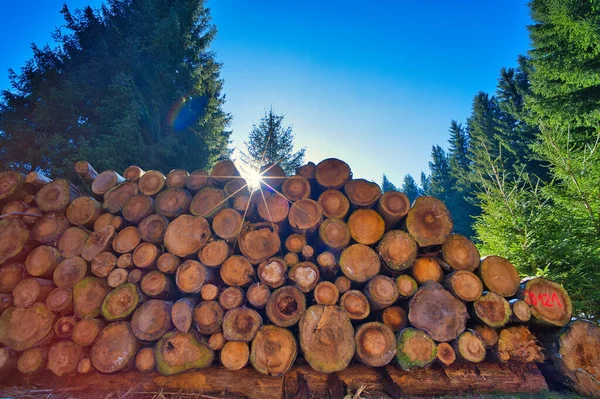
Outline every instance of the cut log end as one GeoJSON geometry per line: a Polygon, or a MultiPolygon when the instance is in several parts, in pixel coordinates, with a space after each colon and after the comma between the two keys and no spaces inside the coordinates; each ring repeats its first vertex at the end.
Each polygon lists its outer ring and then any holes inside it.
{"type": "Polygon", "coordinates": [[[477,318],[487,325],[494,328],[502,327],[509,322],[512,311],[510,305],[503,296],[500,295],[493,292],[488,292],[473,303],[474,312],[477,318]]]}
{"type": "Polygon", "coordinates": [[[410,208],[410,201],[405,194],[397,191],[388,191],[381,196],[377,205],[377,210],[384,220],[385,224],[386,230],[390,230],[396,226],[408,213],[410,208]]]}
{"type": "Polygon", "coordinates": [[[317,304],[330,305],[335,305],[338,301],[339,297],[339,293],[338,289],[335,284],[327,281],[323,281],[318,283],[314,290],[314,298],[317,304]]]}
{"type": "Polygon", "coordinates": [[[537,323],[554,326],[565,326],[571,319],[573,307],[570,297],[564,288],[559,284],[543,278],[535,278],[525,282],[520,290],[519,295],[530,307],[532,317],[537,323]]]}
{"type": "Polygon", "coordinates": [[[90,356],[93,366],[99,371],[103,373],[113,373],[124,369],[133,364],[139,347],[138,341],[132,331],[131,326],[128,322],[116,322],[108,325],[100,332],[90,352],[90,356]]]}
{"type": "Polygon", "coordinates": [[[478,363],[484,360],[486,355],[486,346],[481,338],[475,331],[469,330],[460,334],[457,340],[456,347],[456,351],[461,358],[473,363],[478,363]]]}
{"type": "Polygon", "coordinates": [[[350,290],[343,294],[340,300],[340,304],[347,313],[352,320],[362,320],[366,318],[370,313],[370,305],[368,300],[366,296],[361,292],[357,290],[350,290]]]}
{"type": "Polygon", "coordinates": [[[479,271],[482,281],[489,290],[505,297],[511,297],[515,295],[519,288],[520,278],[516,269],[507,259],[497,256],[488,256],[482,260],[479,271]]]}
{"type": "Polygon", "coordinates": [[[444,241],[442,248],[442,256],[445,262],[449,264],[453,269],[460,270],[467,270],[472,272],[476,270],[480,263],[480,254],[478,250],[471,240],[464,236],[459,234],[453,234],[444,241]]]}
{"type": "Polygon", "coordinates": [[[291,286],[284,286],[274,291],[270,296],[266,305],[266,313],[270,321],[274,324],[280,327],[290,327],[294,325],[300,320],[306,308],[306,299],[304,294],[296,288],[291,286]]]}
{"type": "Polygon", "coordinates": [[[201,368],[209,366],[214,361],[214,352],[205,345],[197,340],[192,334],[177,331],[165,334],[158,342],[155,347],[155,351],[156,367],[159,373],[166,375],[172,375],[194,368],[201,368]]]}
{"type": "Polygon", "coordinates": [[[356,355],[361,362],[372,367],[382,367],[388,364],[394,358],[396,347],[396,339],[392,330],[384,324],[377,322],[370,322],[362,325],[358,328],[355,335],[356,355]]]}
{"type": "Polygon", "coordinates": [[[382,238],[377,247],[379,253],[385,265],[393,272],[399,272],[409,268],[414,263],[417,256],[418,247],[414,239],[406,232],[399,230],[393,230],[386,233],[382,238]]]}
{"type": "Polygon", "coordinates": [[[416,199],[406,218],[406,226],[409,234],[413,237],[420,247],[425,247],[442,244],[451,234],[453,227],[453,222],[450,213],[442,201],[430,196],[421,196],[416,199]]]}
{"type": "Polygon", "coordinates": [[[381,317],[383,323],[389,327],[395,332],[399,332],[407,326],[408,320],[407,314],[405,309],[399,306],[391,306],[383,310],[381,317]]]}
{"type": "Polygon", "coordinates": [[[448,343],[444,342],[438,344],[437,349],[437,360],[445,366],[449,366],[456,361],[456,354],[454,348],[448,343]]]}
{"type": "Polygon", "coordinates": [[[383,237],[385,230],[385,225],[383,219],[375,210],[369,209],[358,209],[351,214],[348,220],[348,228],[353,239],[360,244],[371,245],[375,244],[383,237]]]}
{"type": "Polygon", "coordinates": [[[248,287],[246,294],[248,302],[250,303],[250,305],[256,308],[261,308],[265,307],[270,297],[271,292],[268,286],[262,283],[254,283],[248,287]]]}
{"type": "Polygon", "coordinates": [[[286,329],[271,325],[260,327],[252,343],[250,361],[253,367],[259,372],[266,375],[276,376],[280,376],[289,371],[297,355],[297,345],[296,340],[290,331],[286,329]]]}
{"type": "Polygon", "coordinates": [[[231,370],[239,370],[243,368],[247,364],[249,360],[250,350],[247,343],[242,341],[227,341],[224,345],[220,353],[220,359],[221,363],[226,369],[231,370]]]}
{"type": "Polygon", "coordinates": [[[437,346],[430,336],[425,332],[421,330],[413,328],[405,328],[400,333],[397,341],[396,350],[396,361],[403,370],[407,370],[416,367],[424,367],[432,363],[437,358],[437,346]]]}
{"type": "Polygon", "coordinates": [[[48,352],[48,362],[47,369],[49,370],[59,377],[67,374],[71,374],[77,372],[77,366],[83,355],[82,348],[73,342],[68,340],[62,340],[52,345],[48,352]]]}

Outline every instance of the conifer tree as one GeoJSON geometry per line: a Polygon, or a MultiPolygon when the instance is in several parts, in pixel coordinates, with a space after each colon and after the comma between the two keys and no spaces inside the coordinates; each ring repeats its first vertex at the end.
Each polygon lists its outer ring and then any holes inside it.
{"type": "Polygon", "coordinates": [[[397,191],[397,187],[390,181],[385,173],[383,175],[381,187],[383,193],[387,192],[388,191],[397,191]]]}
{"type": "Polygon", "coordinates": [[[421,190],[419,188],[414,179],[410,174],[406,174],[403,180],[403,183],[399,191],[403,193],[408,197],[411,204],[416,198],[422,194],[421,190]]]}

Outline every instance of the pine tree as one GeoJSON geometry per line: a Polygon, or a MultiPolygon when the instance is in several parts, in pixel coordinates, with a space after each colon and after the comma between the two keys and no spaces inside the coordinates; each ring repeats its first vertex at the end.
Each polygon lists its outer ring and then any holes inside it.
{"type": "Polygon", "coordinates": [[[398,191],[396,186],[389,180],[386,174],[383,174],[382,182],[381,186],[383,194],[384,193],[388,191],[398,191]]]}
{"type": "Polygon", "coordinates": [[[404,193],[409,199],[411,203],[419,196],[423,193],[420,190],[414,179],[410,174],[406,174],[403,180],[403,183],[400,189],[400,192],[404,193]]]}
{"type": "Polygon", "coordinates": [[[255,168],[268,164],[275,163],[279,164],[289,176],[294,174],[297,167],[303,164],[305,152],[305,147],[294,153],[294,135],[292,131],[292,126],[284,126],[283,121],[285,116],[276,114],[272,107],[262,116],[258,125],[255,124],[250,132],[248,141],[243,143],[246,147],[246,151],[241,153],[241,158],[243,162],[255,168]]]}
{"type": "Polygon", "coordinates": [[[431,195],[431,181],[430,176],[427,175],[423,172],[421,172],[421,178],[420,176],[421,184],[421,190],[424,196],[425,195],[431,195]]]}
{"type": "Polygon", "coordinates": [[[223,111],[222,81],[219,76],[220,65],[208,48],[217,33],[202,0],[143,0],[132,2],[124,0],[111,0],[97,11],[89,7],[72,13],[65,5],[62,11],[66,25],[53,35],[58,48],[34,48],[34,55],[19,74],[10,71],[11,91],[3,91],[0,106],[0,160],[4,167],[26,170],[35,169],[54,175],[72,175],[73,163],[81,159],[87,160],[99,170],[110,169],[122,170],[133,163],[149,169],[169,170],[184,167],[191,170],[204,168],[227,154],[229,115],[223,111]]]}

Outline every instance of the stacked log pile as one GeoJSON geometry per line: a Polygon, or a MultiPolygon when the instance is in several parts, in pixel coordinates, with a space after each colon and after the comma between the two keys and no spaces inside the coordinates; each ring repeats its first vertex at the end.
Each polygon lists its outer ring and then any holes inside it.
{"type": "Polygon", "coordinates": [[[52,180],[32,171],[27,177],[15,172],[0,172],[0,311],[0,371],[4,374],[17,370],[28,375],[46,369],[58,376],[93,371],[112,373],[134,367],[143,372],[156,370],[165,376],[217,364],[234,371],[250,365],[263,375],[282,376],[296,363],[307,364],[320,373],[343,371],[354,360],[374,368],[396,363],[403,370],[427,366],[434,362],[447,366],[455,362],[542,362],[546,353],[562,376],[588,394],[598,394],[599,356],[577,355],[573,362],[569,351],[599,354],[600,330],[594,323],[571,322],[572,306],[568,293],[559,285],[540,277],[522,281],[510,261],[498,256],[481,257],[471,240],[453,232],[452,217],[444,204],[434,197],[418,197],[412,205],[404,194],[394,191],[383,193],[376,183],[352,178],[350,167],[339,159],[327,159],[316,165],[310,162],[288,178],[278,165],[263,166],[261,188],[252,190],[230,160],[218,162],[210,172],[174,170],[167,174],[131,166],[121,174],[111,170],[98,173],[85,161],[74,166],[89,189],[88,193],[63,179],[52,180]],[[535,335],[535,325],[549,326],[544,337],[535,335]],[[539,339],[548,344],[544,353],[539,339]]]}

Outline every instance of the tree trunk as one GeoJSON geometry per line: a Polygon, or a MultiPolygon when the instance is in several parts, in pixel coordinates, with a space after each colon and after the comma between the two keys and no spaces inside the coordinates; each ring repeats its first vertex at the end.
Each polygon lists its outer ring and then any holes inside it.
{"type": "Polygon", "coordinates": [[[186,179],[185,186],[188,190],[192,192],[196,192],[200,190],[206,186],[211,180],[207,172],[203,170],[196,170],[191,173],[186,179]]]}
{"type": "Polygon", "coordinates": [[[25,374],[31,374],[46,368],[46,365],[48,356],[48,352],[47,348],[41,347],[35,347],[27,350],[22,353],[19,357],[17,364],[17,368],[20,373],[25,374]]]}
{"type": "Polygon", "coordinates": [[[306,309],[306,299],[303,293],[293,286],[284,286],[274,291],[270,296],[266,305],[266,315],[272,323],[280,327],[290,327],[294,325],[299,321],[306,309]]]}
{"type": "Polygon", "coordinates": [[[263,374],[277,377],[283,375],[289,371],[297,355],[297,344],[295,338],[289,330],[271,325],[265,325],[260,328],[256,334],[253,341],[250,356],[250,361],[253,367],[259,372],[263,374]]]}
{"type": "Polygon", "coordinates": [[[388,364],[393,358],[396,351],[396,339],[392,330],[384,324],[377,322],[370,322],[362,325],[356,330],[355,338],[356,352],[357,359],[364,364],[374,367],[382,367],[388,364]]]}
{"type": "Polygon", "coordinates": [[[232,250],[225,240],[212,240],[206,244],[198,254],[198,258],[202,264],[208,267],[219,267],[231,254],[232,250]]]}
{"type": "Polygon", "coordinates": [[[22,264],[18,263],[8,263],[3,265],[0,269],[0,293],[11,293],[16,285],[27,276],[25,269],[22,264]]]}
{"type": "Polygon", "coordinates": [[[215,354],[205,344],[200,342],[190,333],[183,333],[178,331],[165,334],[158,342],[155,347],[155,351],[156,367],[158,372],[163,375],[173,375],[191,369],[207,367],[212,364],[215,354]]]}
{"type": "Polygon", "coordinates": [[[71,227],[66,230],[60,238],[58,242],[58,248],[61,255],[65,258],[69,258],[81,255],[88,239],[89,239],[89,234],[84,230],[80,228],[76,227],[71,227]]]}
{"type": "Polygon", "coordinates": [[[107,283],[106,280],[95,277],[86,277],[77,283],[73,288],[74,308],[74,312],[77,317],[81,318],[98,316],[101,312],[104,300],[110,291],[110,288],[107,283]]]}
{"type": "Polygon", "coordinates": [[[128,181],[137,183],[143,175],[146,172],[139,167],[140,166],[133,165],[126,168],[123,173],[123,177],[128,181]]]}
{"type": "Polygon", "coordinates": [[[437,359],[442,365],[449,366],[456,361],[456,353],[453,347],[449,343],[444,342],[437,344],[437,359]]]}
{"type": "Polygon", "coordinates": [[[122,230],[117,234],[113,240],[112,245],[114,251],[120,254],[127,253],[133,251],[137,247],[140,242],[141,238],[137,228],[133,226],[129,226],[122,230]]]}
{"type": "Polygon", "coordinates": [[[391,306],[384,309],[381,315],[382,322],[389,327],[396,333],[399,332],[407,326],[408,320],[407,314],[405,309],[399,306],[391,306]]]}
{"type": "Polygon", "coordinates": [[[428,281],[422,286],[412,298],[409,304],[408,318],[411,324],[417,328],[422,329],[438,342],[446,342],[454,339],[465,330],[468,315],[464,303],[453,296],[448,291],[444,290],[440,284],[432,281],[428,281]]]}
{"type": "Polygon", "coordinates": [[[396,350],[396,361],[403,370],[407,370],[416,367],[424,367],[430,364],[436,359],[437,353],[437,346],[430,336],[424,331],[414,328],[405,328],[400,332],[397,343],[396,350]]]}
{"type": "Polygon", "coordinates": [[[153,371],[156,365],[154,353],[154,347],[145,347],[138,351],[135,359],[135,363],[137,370],[143,373],[147,373],[153,371]]]}
{"type": "Polygon", "coordinates": [[[154,299],[152,299],[145,302],[134,311],[131,323],[131,327],[134,334],[140,341],[155,341],[165,334],[173,328],[171,317],[173,303],[154,299]]]}
{"type": "Polygon", "coordinates": [[[532,318],[538,324],[553,326],[564,326],[571,320],[572,312],[572,302],[566,290],[559,284],[543,278],[534,278],[523,283],[518,294],[519,298],[524,300],[530,307],[532,318]]]}
{"type": "Polygon", "coordinates": [[[305,177],[299,176],[293,176],[286,178],[283,182],[281,190],[283,194],[289,201],[294,202],[299,200],[304,199],[310,198],[311,192],[311,186],[309,181],[305,177]]]}
{"type": "Polygon", "coordinates": [[[344,185],[344,191],[350,202],[353,208],[372,208],[380,198],[382,194],[381,189],[378,184],[364,179],[356,179],[350,180],[344,185]]]}
{"type": "Polygon", "coordinates": [[[67,314],[72,313],[73,309],[73,291],[69,288],[55,288],[47,297],[45,302],[47,307],[52,311],[56,313],[60,313],[67,314]]]}
{"type": "Polygon", "coordinates": [[[299,262],[290,269],[288,273],[288,277],[299,290],[305,293],[307,293],[313,290],[319,281],[320,277],[319,269],[314,263],[310,262],[299,262]]]}
{"type": "Polygon", "coordinates": [[[219,303],[215,301],[205,301],[199,303],[194,309],[193,318],[196,324],[196,326],[199,332],[204,335],[210,335],[218,331],[222,327],[224,313],[223,309],[219,303]]]}
{"type": "Polygon", "coordinates": [[[322,222],[319,228],[319,241],[322,247],[323,247],[327,250],[337,254],[349,245],[351,238],[350,230],[347,224],[343,220],[335,218],[328,218],[322,222]]]}
{"type": "Polygon", "coordinates": [[[304,199],[302,200],[296,201],[289,211],[288,219],[290,226],[294,232],[299,233],[304,235],[311,234],[317,230],[323,218],[323,211],[320,205],[315,201],[311,199],[304,199]]]}
{"type": "Polygon", "coordinates": [[[112,188],[104,194],[104,199],[103,208],[109,212],[113,213],[117,213],[121,211],[126,203],[129,199],[131,197],[139,194],[138,187],[136,183],[128,182],[123,182],[112,188]]]}
{"type": "Polygon", "coordinates": [[[343,250],[339,260],[341,271],[351,280],[360,283],[366,282],[375,276],[379,274],[381,266],[379,256],[374,250],[367,246],[362,244],[353,244],[343,250]]]}
{"type": "Polygon", "coordinates": [[[143,299],[140,294],[140,291],[137,285],[131,283],[127,283],[119,286],[106,295],[102,305],[102,316],[108,321],[116,321],[125,319],[129,317],[143,299]]]}
{"type": "Polygon", "coordinates": [[[60,318],[55,322],[54,327],[54,332],[57,337],[63,339],[70,339],[77,319],[73,316],[65,316],[60,318]]]}
{"type": "Polygon", "coordinates": [[[515,267],[507,260],[498,256],[486,256],[481,262],[479,272],[482,281],[489,290],[505,297],[511,297],[515,295],[519,289],[520,279],[515,267]]]}
{"type": "Polygon", "coordinates": [[[23,351],[32,347],[41,340],[45,338],[52,329],[54,318],[54,314],[42,303],[36,303],[28,308],[23,308],[11,307],[4,311],[0,317],[0,344],[4,345],[15,351],[23,351]],[[27,319],[27,323],[22,322],[27,319]]]}
{"type": "Polygon", "coordinates": [[[496,328],[502,327],[508,323],[512,314],[512,311],[510,305],[504,297],[493,292],[488,292],[483,295],[473,303],[473,307],[474,315],[482,322],[491,327],[496,328]]]}
{"type": "Polygon", "coordinates": [[[74,373],[77,371],[77,366],[83,355],[83,351],[82,348],[73,342],[68,340],[61,340],[51,346],[48,352],[48,360],[47,369],[54,373],[57,376],[61,376],[74,373]]]}
{"type": "Polygon", "coordinates": [[[191,201],[189,208],[189,211],[192,215],[199,216],[212,220],[217,213],[223,209],[228,207],[229,201],[223,189],[212,187],[205,187],[197,192],[191,201]]]}
{"type": "Polygon", "coordinates": [[[387,268],[393,272],[400,272],[409,268],[415,262],[417,255],[417,245],[413,238],[407,233],[400,230],[387,231],[380,241],[377,247],[378,252],[387,268]]]}
{"type": "Polygon", "coordinates": [[[181,188],[168,188],[157,195],[154,206],[155,213],[170,218],[175,218],[186,212],[189,208],[192,197],[189,192],[181,188]]]}
{"type": "Polygon", "coordinates": [[[196,255],[201,248],[206,244],[211,237],[210,227],[206,219],[200,216],[181,215],[169,224],[164,235],[164,244],[167,250],[173,254],[180,257],[190,257],[196,255]]]}
{"type": "Polygon", "coordinates": [[[3,263],[19,254],[24,248],[30,236],[30,232],[25,223],[17,219],[4,219],[0,221],[0,263],[3,263]]]}
{"type": "Polygon", "coordinates": [[[385,225],[381,216],[375,211],[371,209],[358,209],[351,214],[348,220],[348,228],[353,239],[360,244],[368,245],[372,245],[378,242],[384,234],[385,230],[385,225]]]}
{"type": "Polygon", "coordinates": [[[215,235],[230,243],[235,242],[241,231],[244,220],[238,211],[232,208],[225,208],[218,212],[212,220],[212,227],[215,235]]]}
{"type": "Polygon", "coordinates": [[[194,307],[199,300],[195,297],[185,297],[180,299],[172,306],[171,311],[171,319],[173,324],[175,328],[182,332],[188,332],[191,326],[193,319],[193,315],[194,307]]]}
{"type": "Polygon", "coordinates": [[[344,276],[338,276],[334,282],[334,283],[340,294],[344,294],[345,293],[351,289],[351,281],[348,277],[344,276]]]}
{"type": "Polygon", "coordinates": [[[460,334],[455,343],[455,351],[459,356],[460,358],[473,363],[478,363],[484,360],[486,355],[486,346],[478,333],[473,330],[467,330],[460,334]]]}
{"type": "MultiPolygon", "coordinates": [[[[163,243],[165,233],[169,224],[168,220],[163,216],[153,214],[143,219],[138,226],[138,231],[142,240],[157,245],[162,245],[163,243]]],[[[175,229],[182,229],[188,223],[180,223],[182,224],[175,229]]],[[[177,238],[173,236],[172,240],[177,240],[177,238]]],[[[192,226],[187,227],[193,229],[195,228],[192,226]]],[[[185,235],[187,233],[183,232],[181,234],[185,235]]],[[[176,234],[175,230],[172,234],[176,234]]]]}
{"type": "Polygon", "coordinates": [[[118,184],[124,182],[125,178],[121,176],[113,170],[106,170],[97,175],[97,176],[93,181],[91,189],[95,194],[99,195],[103,195],[118,184]]]}
{"type": "Polygon", "coordinates": [[[75,165],[75,171],[87,182],[93,181],[93,180],[97,178],[98,174],[96,171],[89,162],[85,161],[78,161],[75,165]]]}
{"type": "Polygon", "coordinates": [[[37,302],[44,302],[48,295],[54,290],[55,286],[52,280],[48,280],[37,278],[27,278],[20,281],[15,287],[12,292],[13,296],[14,305],[18,307],[28,308],[37,302]]]}
{"type": "Polygon", "coordinates": [[[311,367],[317,371],[325,373],[340,371],[348,366],[355,352],[354,331],[350,319],[345,311],[339,306],[314,305],[308,308],[303,314],[299,324],[299,334],[300,346],[304,357],[311,367]]]}
{"type": "Polygon", "coordinates": [[[248,259],[242,256],[237,255],[233,255],[222,264],[220,270],[220,275],[223,282],[228,285],[242,287],[249,285],[253,281],[255,273],[254,269],[248,259]]]}
{"type": "Polygon", "coordinates": [[[263,308],[267,303],[271,294],[269,287],[262,283],[254,283],[247,288],[246,294],[247,300],[250,305],[256,308],[263,308]]]}
{"type": "Polygon", "coordinates": [[[455,270],[465,270],[473,272],[479,267],[480,261],[480,254],[473,242],[463,235],[455,233],[449,236],[443,243],[441,252],[443,260],[455,270]]]}
{"type": "Polygon", "coordinates": [[[103,373],[111,373],[119,371],[132,366],[139,348],[139,344],[132,330],[130,323],[126,322],[115,322],[107,325],[100,333],[91,349],[90,358],[94,367],[99,371],[103,373]]]}
{"type": "Polygon", "coordinates": [[[126,283],[127,281],[129,272],[125,269],[121,268],[117,268],[119,269],[112,270],[107,277],[107,281],[108,285],[112,288],[115,288],[122,284],[126,283]]]}
{"type": "Polygon", "coordinates": [[[91,273],[98,277],[103,278],[107,277],[112,270],[116,268],[117,262],[117,257],[111,252],[101,252],[100,254],[96,255],[92,261],[91,266],[91,273]]]}
{"type": "Polygon", "coordinates": [[[228,341],[240,341],[251,342],[256,333],[262,324],[262,320],[259,314],[254,310],[247,308],[234,308],[226,312],[223,319],[222,327],[224,338],[228,341]]]}
{"type": "Polygon", "coordinates": [[[140,178],[138,182],[138,186],[141,193],[150,196],[154,196],[160,192],[164,188],[166,183],[166,179],[164,175],[160,172],[153,170],[144,173],[140,178]]]}
{"type": "Polygon", "coordinates": [[[473,273],[467,270],[459,269],[449,275],[444,279],[443,286],[450,292],[458,298],[466,302],[471,302],[477,300],[482,295],[483,289],[483,285],[480,279],[473,273]]]}
{"type": "Polygon", "coordinates": [[[153,213],[154,207],[154,199],[148,195],[142,194],[136,194],[129,197],[123,206],[122,210],[122,214],[125,219],[130,222],[136,224],[140,222],[145,218],[149,216],[153,213]]]}
{"type": "Polygon", "coordinates": [[[105,323],[102,319],[92,318],[83,318],[76,323],[73,329],[71,339],[78,345],[82,347],[87,347],[93,344],[103,328],[105,323]]]}
{"type": "Polygon", "coordinates": [[[401,220],[408,214],[410,207],[410,202],[407,196],[403,193],[396,191],[388,191],[380,197],[376,207],[377,211],[383,218],[385,225],[385,230],[388,231],[396,227],[401,220]]]}
{"type": "Polygon", "coordinates": [[[73,187],[71,185],[68,180],[58,179],[42,186],[36,195],[35,200],[37,207],[46,213],[51,212],[56,212],[65,210],[69,205],[73,201],[80,195],[79,191],[73,187]]]}
{"type": "Polygon", "coordinates": [[[337,304],[339,297],[339,292],[337,288],[333,283],[326,281],[322,281],[315,286],[314,293],[314,299],[317,304],[329,305],[333,305],[337,304]]]}
{"type": "Polygon", "coordinates": [[[453,222],[450,213],[442,201],[430,196],[421,196],[416,199],[406,218],[406,227],[408,232],[415,240],[420,247],[425,247],[442,244],[451,234],[453,227],[453,222]]]}
{"type": "Polygon", "coordinates": [[[138,245],[135,249],[132,255],[132,260],[133,264],[139,268],[146,269],[150,269],[155,267],[158,259],[161,254],[159,249],[156,245],[149,243],[144,242],[138,245]]]}
{"type": "Polygon", "coordinates": [[[174,274],[181,263],[180,259],[174,255],[168,252],[166,252],[159,256],[157,263],[157,268],[164,273],[169,274],[174,274]]]}
{"type": "Polygon", "coordinates": [[[315,178],[319,187],[325,190],[330,189],[334,189],[338,190],[342,188],[351,177],[350,166],[341,160],[333,158],[328,158],[318,163],[315,170],[315,178]]]}
{"type": "Polygon", "coordinates": [[[33,226],[31,232],[33,238],[41,244],[49,244],[53,246],[56,246],[60,238],[70,225],[65,215],[59,212],[55,212],[51,213],[47,213],[36,221],[33,226]]]}
{"type": "Polygon", "coordinates": [[[112,225],[107,225],[98,230],[91,233],[82,252],[81,257],[89,262],[90,262],[100,253],[108,250],[115,234],[115,229],[112,225]]]}
{"type": "Polygon", "coordinates": [[[368,300],[366,296],[361,292],[357,290],[350,290],[343,294],[340,300],[340,305],[349,315],[350,319],[355,320],[362,320],[368,317],[370,313],[370,305],[368,300]]]}
{"type": "Polygon", "coordinates": [[[392,305],[397,301],[399,294],[395,283],[393,279],[389,277],[381,275],[379,275],[372,278],[366,285],[364,292],[369,301],[372,310],[380,310],[392,305]]]}
{"type": "Polygon", "coordinates": [[[53,273],[53,280],[57,287],[66,288],[72,288],[86,276],[88,268],[86,261],[80,257],[72,257],[64,260],[58,264],[53,273]]]}

